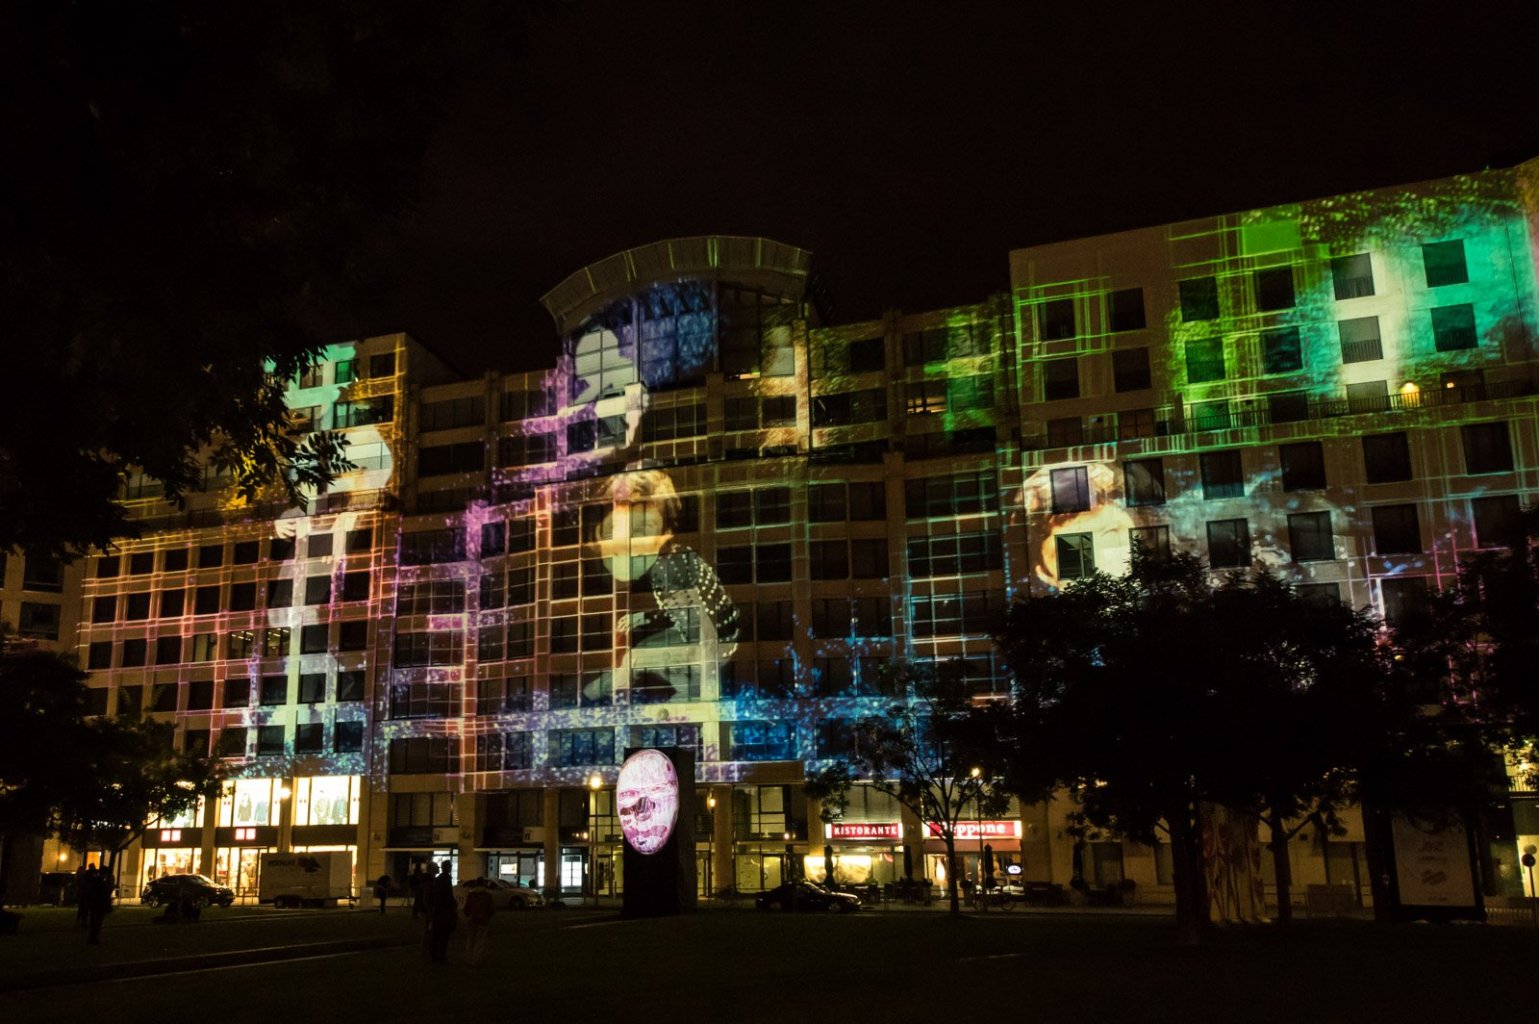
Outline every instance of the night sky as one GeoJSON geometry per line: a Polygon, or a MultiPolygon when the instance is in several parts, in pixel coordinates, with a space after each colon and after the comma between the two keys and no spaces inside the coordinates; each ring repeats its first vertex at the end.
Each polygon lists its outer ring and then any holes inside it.
{"type": "Polygon", "coordinates": [[[1227,14],[1169,5],[1016,4],[636,3],[549,2],[530,24],[526,46],[464,73],[431,152],[424,200],[405,226],[405,255],[385,268],[400,284],[390,303],[365,317],[370,334],[406,330],[470,373],[550,366],[556,349],[555,329],[537,299],[569,273],[616,251],[662,238],[711,233],[763,235],[814,251],[838,323],[979,300],[1007,287],[1010,248],[1509,164],[1539,154],[1539,3],[1480,3],[1428,6],[1434,13],[1378,21],[1357,5],[1231,6],[1227,14]]]}

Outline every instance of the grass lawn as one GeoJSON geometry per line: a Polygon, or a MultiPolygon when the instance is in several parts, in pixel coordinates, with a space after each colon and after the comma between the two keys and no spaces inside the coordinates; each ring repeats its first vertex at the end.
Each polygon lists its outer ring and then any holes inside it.
{"type": "MultiPolygon", "coordinates": [[[[1177,948],[1169,918],[1010,914],[952,920],[943,915],[870,913],[845,917],[716,911],[675,919],[623,921],[566,911],[498,915],[486,964],[469,968],[456,941],[450,965],[434,967],[414,947],[197,973],[7,994],[0,1015],[8,1022],[57,1020],[110,1011],[112,1021],[184,1019],[292,1021],[403,1020],[645,1021],[657,1014],[695,1022],[852,1019],[931,1022],[948,1020],[1262,1022],[1463,1021],[1526,1017],[1535,1000],[1526,974],[1539,934],[1520,928],[1304,922],[1285,933],[1259,929],[1221,933],[1207,949],[1177,948]]],[[[368,915],[342,913],[270,924],[222,925],[229,930],[301,929],[364,925],[368,915]]],[[[151,929],[125,927],[105,938],[114,945],[151,929]]],[[[375,924],[385,928],[411,928],[405,914],[375,924]]],[[[170,929],[217,938],[219,926],[170,929]]],[[[15,939],[0,945],[0,964],[16,954],[15,939]]]]}

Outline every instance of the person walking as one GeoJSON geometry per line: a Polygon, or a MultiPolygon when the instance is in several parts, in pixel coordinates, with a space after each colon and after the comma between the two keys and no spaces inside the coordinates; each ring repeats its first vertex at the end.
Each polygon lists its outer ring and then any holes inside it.
{"type": "Polygon", "coordinates": [[[430,960],[435,963],[447,963],[447,951],[450,938],[457,925],[457,906],[454,898],[450,862],[445,860],[434,875],[430,872],[427,888],[428,938],[430,960]]]}
{"type": "Polygon", "coordinates": [[[471,888],[466,897],[463,915],[467,918],[466,961],[473,966],[477,966],[484,960],[489,928],[489,923],[495,911],[493,899],[490,891],[484,887],[471,888]]]}
{"type": "Polygon", "coordinates": [[[107,869],[103,868],[97,871],[88,887],[89,899],[87,914],[88,937],[86,942],[93,945],[100,944],[100,932],[107,914],[112,908],[112,901],[115,885],[107,869]]]}
{"type": "Polygon", "coordinates": [[[431,876],[431,872],[436,872],[436,866],[430,861],[426,866],[419,860],[414,864],[408,879],[408,885],[412,906],[412,914],[413,918],[426,915],[427,884],[431,876]]]}
{"type": "Polygon", "coordinates": [[[87,928],[90,902],[90,896],[95,880],[96,868],[94,863],[88,865],[84,864],[77,870],[75,877],[75,895],[77,911],[76,922],[76,928],[81,929],[87,928]]]}
{"type": "Polygon", "coordinates": [[[378,905],[379,913],[384,915],[386,907],[386,901],[388,897],[391,880],[389,875],[382,875],[375,884],[374,889],[374,894],[378,905]]]}

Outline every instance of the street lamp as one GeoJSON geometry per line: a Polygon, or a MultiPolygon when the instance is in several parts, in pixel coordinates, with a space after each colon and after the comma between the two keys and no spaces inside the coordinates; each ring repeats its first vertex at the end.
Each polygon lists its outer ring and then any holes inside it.
{"type": "Polygon", "coordinates": [[[597,867],[598,863],[597,816],[597,796],[603,785],[603,777],[595,771],[589,776],[588,783],[590,791],[590,829],[589,852],[590,867],[589,874],[589,886],[592,891],[596,908],[599,900],[597,867]]]}
{"type": "Polygon", "coordinates": [[[974,785],[974,795],[978,837],[979,846],[977,876],[977,891],[979,899],[979,905],[985,912],[987,905],[987,896],[984,890],[984,831],[982,827],[981,784],[982,769],[978,766],[973,766],[969,773],[974,785]]]}
{"type": "Polygon", "coordinates": [[[706,803],[710,814],[710,830],[708,834],[708,855],[706,877],[706,895],[709,900],[714,888],[714,841],[716,797],[708,792],[706,803]]]}

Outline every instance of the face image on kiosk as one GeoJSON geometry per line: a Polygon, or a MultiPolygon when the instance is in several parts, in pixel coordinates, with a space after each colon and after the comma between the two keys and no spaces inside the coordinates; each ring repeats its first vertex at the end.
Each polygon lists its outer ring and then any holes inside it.
{"type": "Polygon", "coordinates": [[[694,819],[694,760],[692,751],[674,747],[628,749],[616,781],[616,808],[625,844],[623,854],[624,886],[622,912],[627,917],[664,916],[694,909],[696,886],[694,819]]]}

